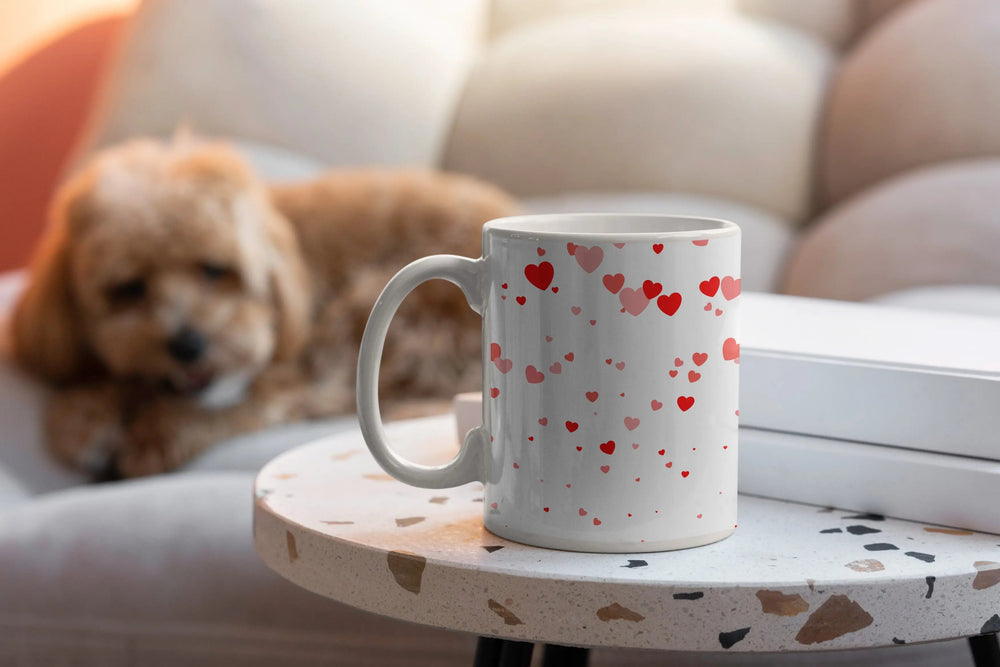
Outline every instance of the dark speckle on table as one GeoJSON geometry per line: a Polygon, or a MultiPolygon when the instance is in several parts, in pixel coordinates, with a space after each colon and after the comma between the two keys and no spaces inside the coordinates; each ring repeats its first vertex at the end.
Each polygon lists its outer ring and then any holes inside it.
{"type": "Polygon", "coordinates": [[[881,551],[898,550],[898,547],[892,544],[886,543],[875,543],[864,545],[864,548],[869,551],[881,551]]]}
{"type": "Polygon", "coordinates": [[[646,560],[641,560],[629,559],[627,564],[621,567],[628,568],[636,568],[649,566],[646,560]]]}
{"type": "Polygon", "coordinates": [[[1000,615],[995,614],[985,622],[981,629],[981,634],[994,633],[1000,632],[1000,615]]]}
{"type": "Polygon", "coordinates": [[[726,632],[719,632],[719,640],[720,644],[724,649],[728,649],[745,638],[752,628],[748,627],[726,632]]]}
{"type": "Polygon", "coordinates": [[[892,638],[892,643],[898,645],[902,645],[906,644],[906,641],[895,637],[892,638]]]}
{"type": "Polygon", "coordinates": [[[691,592],[689,593],[677,593],[673,594],[673,599],[678,600],[696,600],[700,599],[705,596],[703,592],[691,592]]]}
{"type": "Polygon", "coordinates": [[[827,529],[824,529],[819,532],[822,534],[828,534],[841,533],[843,532],[841,528],[831,528],[827,529]]]}
{"type": "Polygon", "coordinates": [[[491,545],[487,546],[483,546],[482,548],[489,553],[493,553],[501,549],[503,549],[503,545],[491,545]]]}
{"type": "Polygon", "coordinates": [[[847,526],[846,531],[854,535],[863,535],[867,534],[878,533],[882,531],[880,529],[872,528],[868,526],[860,525],[847,526]]]}
{"type": "Polygon", "coordinates": [[[926,576],[925,580],[927,584],[928,588],[925,598],[929,599],[933,596],[934,586],[936,580],[936,576],[926,576]]]}
{"type": "Polygon", "coordinates": [[[930,563],[935,561],[935,555],[929,554],[913,551],[907,551],[905,555],[925,562],[930,563]]]}
{"type": "Polygon", "coordinates": [[[846,520],[875,521],[885,521],[885,516],[879,514],[869,513],[862,514],[842,517],[846,520]]]}

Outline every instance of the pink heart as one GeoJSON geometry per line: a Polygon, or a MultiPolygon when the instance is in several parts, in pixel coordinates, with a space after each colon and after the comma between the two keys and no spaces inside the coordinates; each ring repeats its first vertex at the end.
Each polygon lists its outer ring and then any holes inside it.
{"type": "Polygon", "coordinates": [[[554,374],[561,374],[562,368],[560,362],[554,362],[549,368],[550,372],[554,374]]]}
{"type": "Polygon", "coordinates": [[[583,508],[579,508],[578,512],[580,517],[588,515],[587,514],[587,511],[583,508]]]}
{"type": "Polygon", "coordinates": [[[620,371],[624,369],[626,365],[627,364],[623,361],[615,363],[615,367],[620,371]]]}
{"type": "Polygon", "coordinates": [[[635,430],[639,426],[640,422],[639,418],[629,417],[625,417],[624,422],[625,427],[630,431],[635,430]]]}
{"type": "Polygon", "coordinates": [[[548,419],[546,418],[540,418],[538,421],[539,424],[543,426],[546,426],[548,422],[548,419]]]}
{"type": "Polygon", "coordinates": [[[691,370],[688,375],[689,382],[693,383],[697,381],[701,378],[701,374],[691,370]]]}
{"type": "Polygon", "coordinates": [[[613,244],[616,248],[620,249],[624,248],[625,244],[626,243],[615,242],[617,243],[613,243],[613,244]]]}
{"type": "Polygon", "coordinates": [[[632,446],[633,450],[637,450],[639,447],[639,443],[633,443],[632,446]]]}
{"type": "Polygon", "coordinates": [[[722,278],[721,287],[723,295],[727,300],[732,300],[741,294],[741,279],[735,279],[731,276],[726,276],[722,278]]]}
{"type": "Polygon", "coordinates": [[[589,273],[591,273],[599,267],[603,260],[604,256],[604,250],[599,246],[595,246],[588,248],[584,246],[577,246],[574,255],[577,262],[582,269],[589,273]]]}
{"type": "Polygon", "coordinates": [[[610,466],[608,465],[602,465],[600,468],[603,473],[608,473],[610,469],[610,466]]]}
{"type": "Polygon", "coordinates": [[[500,345],[496,343],[491,343],[490,350],[490,360],[493,361],[500,358],[502,355],[502,353],[500,345]]]}
{"type": "Polygon", "coordinates": [[[696,240],[692,241],[693,244],[697,246],[703,246],[701,247],[707,246],[707,245],[709,241],[708,239],[702,239],[700,240],[696,240]]]}
{"type": "Polygon", "coordinates": [[[706,362],[708,357],[707,353],[695,353],[692,355],[692,359],[697,366],[700,366],[706,362]]]}
{"type": "Polygon", "coordinates": [[[734,338],[727,338],[724,342],[722,350],[723,358],[725,360],[735,360],[739,359],[740,353],[740,346],[734,338]]]}
{"type": "MultiPolygon", "coordinates": [[[[651,408],[653,411],[657,411],[661,409],[664,405],[659,401],[655,399],[654,398],[651,402],[651,408]]],[[[676,371],[672,372],[676,373],[676,371]]]]}
{"type": "Polygon", "coordinates": [[[526,366],[525,372],[526,378],[529,383],[536,384],[541,383],[544,379],[544,374],[537,370],[533,365],[526,366]]]}
{"type": "Polygon", "coordinates": [[[572,308],[571,306],[571,311],[574,315],[578,315],[581,313],[582,309],[578,306],[573,306],[572,308]]]}
{"type": "Polygon", "coordinates": [[[592,403],[598,400],[599,394],[597,391],[587,391],[586,394],[586,398],[592,403]]]}
{"type": "Polygon", "coordinates": [[[494,363],[497,368],[501,373],[505,374],[511,370],[513,364],[511,359],[495,359],[494,363]]]}
{"type": "Polygon", "coordinates": [[[711,302],[707,302],[704,308],[705,311],[710,311],[712,310],[712,306],[711,302]]]}

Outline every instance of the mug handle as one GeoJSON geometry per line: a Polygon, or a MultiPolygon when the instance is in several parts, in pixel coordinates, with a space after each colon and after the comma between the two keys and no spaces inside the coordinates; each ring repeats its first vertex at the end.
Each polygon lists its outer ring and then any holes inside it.
{"type": "Polygon", "coordinates": [[[458,285],[474,312],[482,314],[483,290],[481,285],[485,260],[449,255],[434,255],[417,260],[400,270],[388,283],[377,300],[369,317],[361,342],[357,369],[356,396],[358,415],[362,434],[373,456],[386,472],[404,483],[423,488],[442,488],[458,486],[474,481],[482,481],[484,477],[483,457],[488,445],[485,428],[472,428],[466,435],[458,453],[450,462],[437,466],[427,466],[413,463],[397,455],[389,446],[380,416],[378,394],[378,378],[384,343],[391,319],[406,296],[420,284],[432,279],[443,279],[458,285]]]}

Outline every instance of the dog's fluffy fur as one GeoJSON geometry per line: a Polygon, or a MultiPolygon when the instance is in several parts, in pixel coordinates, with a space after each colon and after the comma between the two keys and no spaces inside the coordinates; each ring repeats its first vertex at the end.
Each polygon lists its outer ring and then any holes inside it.
{"type": "MultiPolygon", "coordinates": [[[[29,284],[13,313],[11,334],[16,359],[59,387],[45,417],[51,451],[68,464],[92,471],[112,466],[124,477],[150,474],[177,467],[222,438],[288,420],[353,412],[356,354],[367,316],[378,294],[395,271],[418,257],[441,253],[478,257],[482,223],[515,212],[514,201],[496,188],[467,177],[417,170],[337,170],[308,183],[268,187],[256,178],[246,163],[225,145],[188,139],[167,144],[151,140],[136,140],[102,152],[63,186],[56,199],[47,233],[32,264],[29,284]]],[[[481,345],[478,320],[456,287],[436,280],[420,287],[399,310],[383,356],[381,384],[384,398],[444,398],[477,385],[481,345]]]]}

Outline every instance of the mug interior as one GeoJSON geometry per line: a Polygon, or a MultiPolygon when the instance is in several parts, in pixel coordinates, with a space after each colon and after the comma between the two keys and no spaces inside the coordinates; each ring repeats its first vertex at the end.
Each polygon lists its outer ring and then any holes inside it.
{"type": "Polygon", "coordinates": [[[484,225],[484,232],[497,236],[533,238],[579,236],[599,236],[614,237],[620,240],[643,240],[647,238],[681,237],[709,238],[737,234],[740,228],[734,223],[716,219],[696,217],[653,214],[611,213],[572,213],[560,214],[524,215],[495,219],[484,225]]]}

